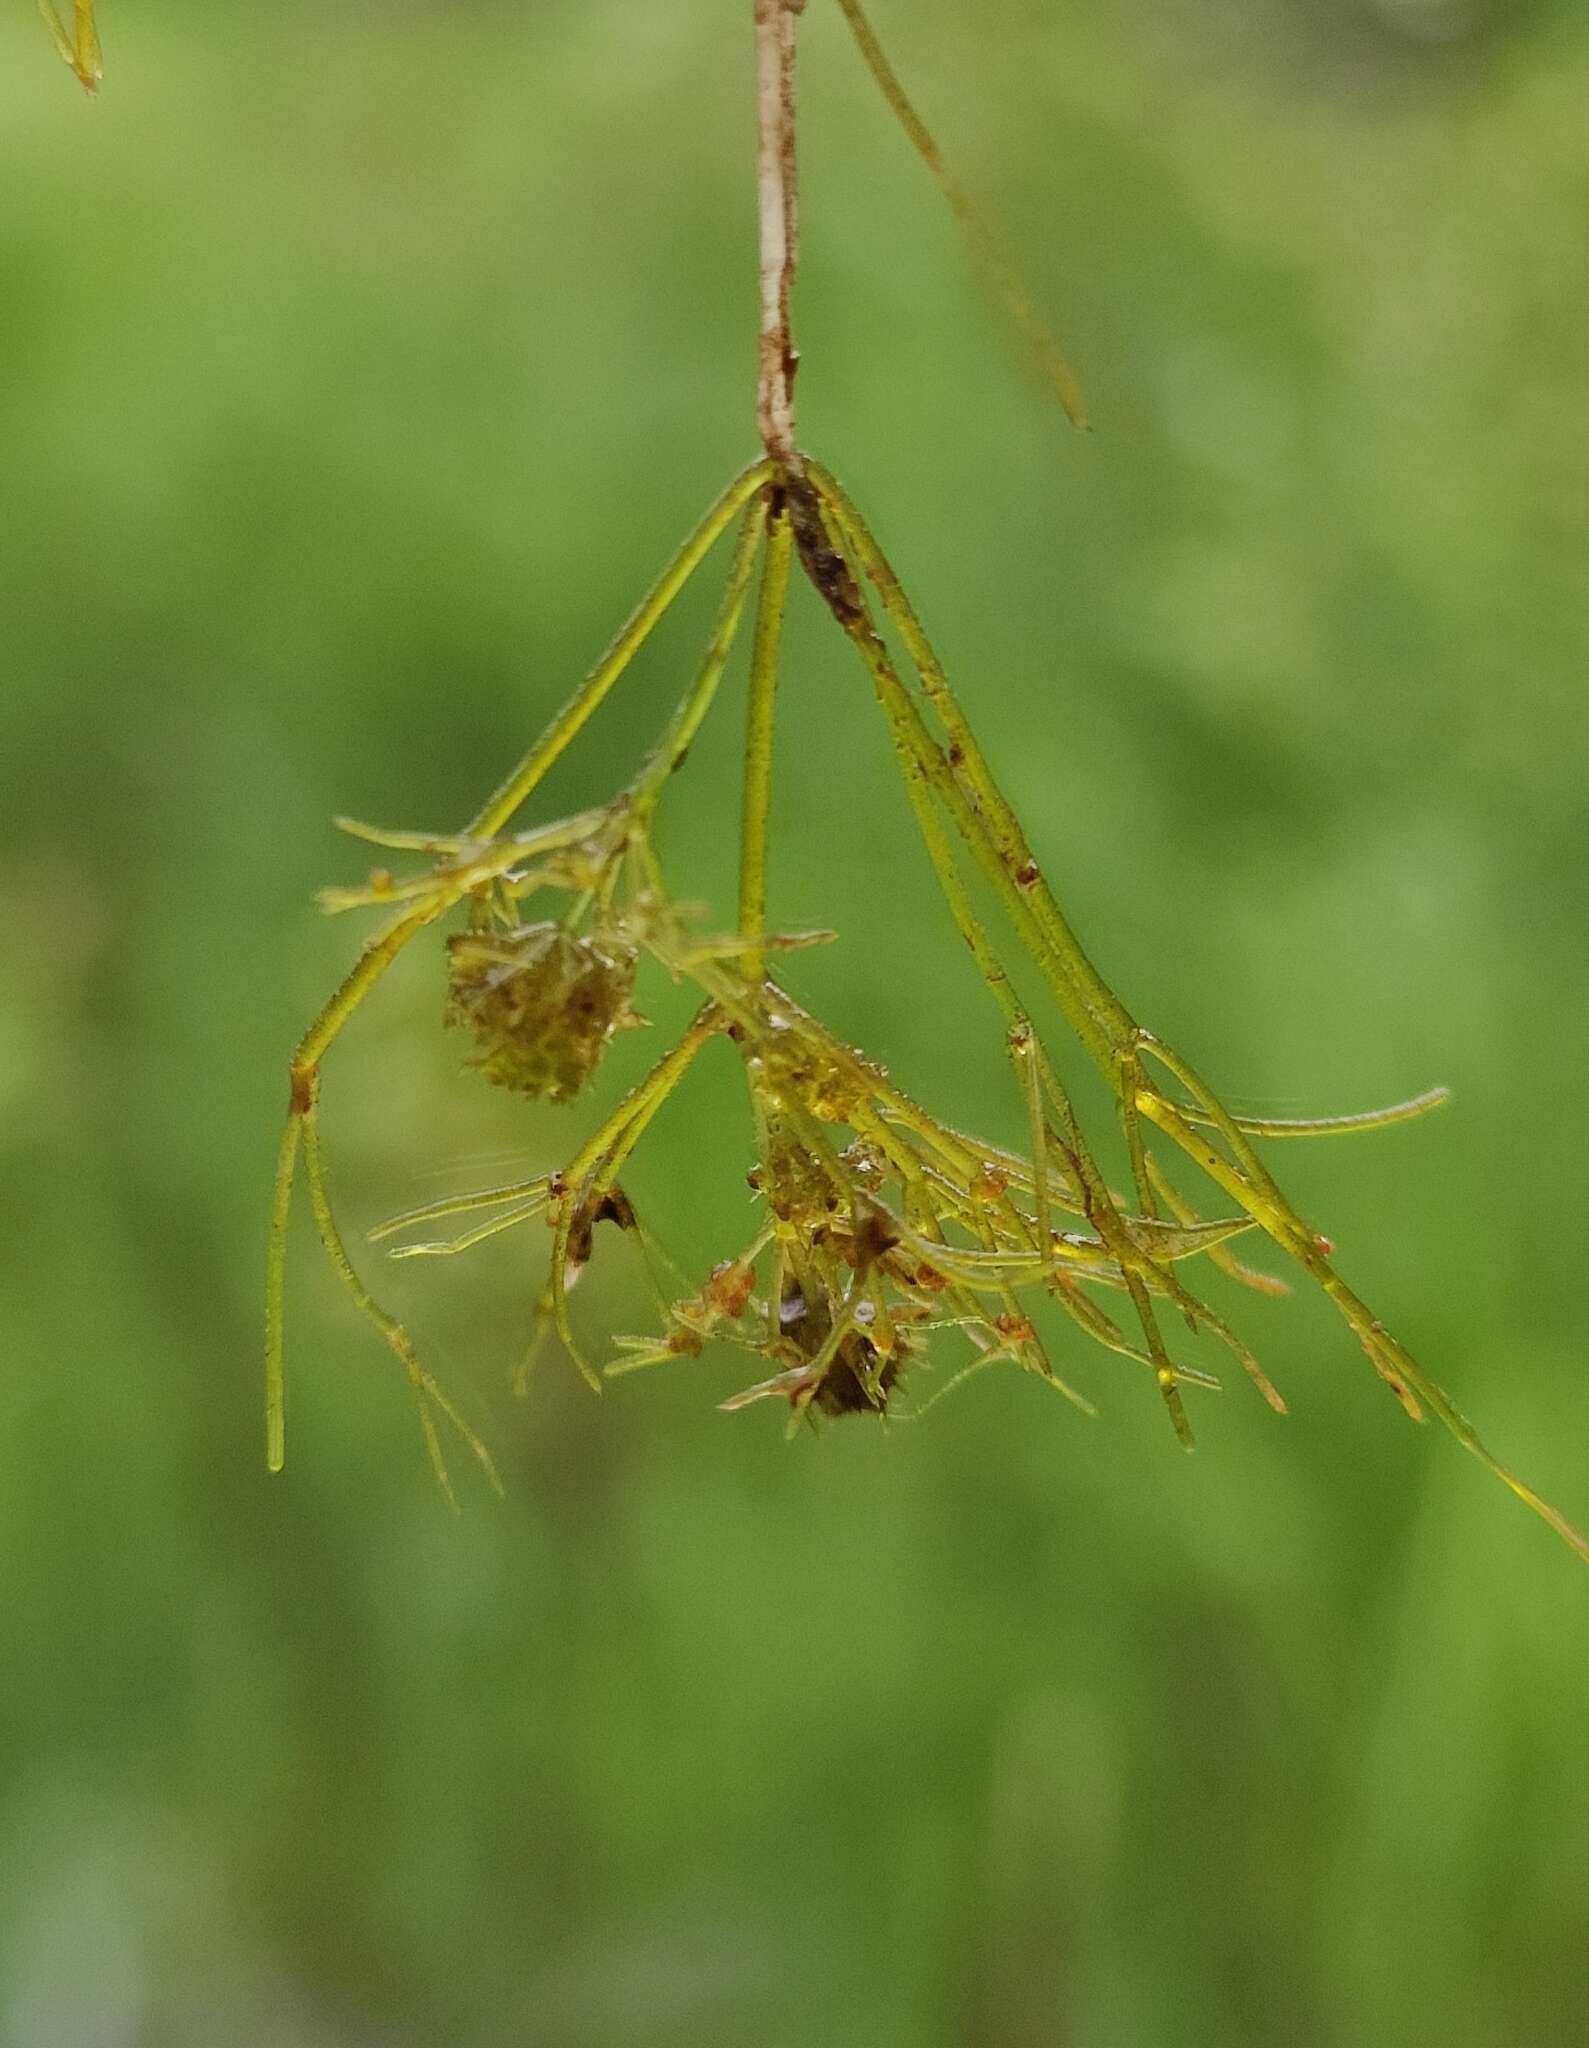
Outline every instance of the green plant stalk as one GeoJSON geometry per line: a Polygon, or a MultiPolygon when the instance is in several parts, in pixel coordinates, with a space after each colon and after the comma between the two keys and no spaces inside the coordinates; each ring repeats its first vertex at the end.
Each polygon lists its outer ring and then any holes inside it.
{"type": "Polygon", "coordinates": [[[594,1392],[602,1391],[602,1379],[578,1344],[569,1314],[567,1269],[574,1223],[612,1185],[621,1166],[658,1110],[680,1082],[700,1048],[720,1026],[710,1004],[698,1013],[682,1038],[625,1097],[560,1176],[549,1276],[541,1312],[549,1315],[571,1359],[594,1392]]]}
{"type": "Polygon", "coordinates": [[[772,774],[779,659],[793,548],[791,523],[782,505],[770,520],[752,653],[742,785],[737,931],[755,944],[742,957],[741,968],[748,980],[759,983],[766,975],[765,951],[760,944],[766,933],[772,774]]]}
{"type": "Polygon", "coordinates": [[[466,829],[467,837],[493,839],[533,791],[601,704],[719,537],[767,481],[772,468],[764,457],[743,470],[712,506],[627,621],[603,656],[523,757],[482,806],[466,829]]]}
{"type": "Polygon", "coordinates": [[[960,225],[973,256],[1031,350],[1038,367],[1052,387],[1071,425],[1086,430],[1088,422],[1080,383],[1035,306],[1005,248],[1002,235],[955,178],[935,140],[905,90],[858,0],[838,0],[866,65],[892,112],[921,158],[960,225]]]}
{"type": "MultiPolygon", "coordinates": [[[[450,882],[438,879],[430,894],[394,919],[372,940],[302,1038],[290,1062],[288,1122],[278,1153],[267,1252],[265,1339],[266,1449],[268,1470],[280,1471],[285,1459],[285,1295],[286,1247],[299,1146],[294,1127],[316,1110],[323,1057],[351,1016],[409,941],[448,912],[480,885],[479,870],[466,866],[450,882]]],[[[463,847],[494,839],[595,712],[719,537],[764,486],[771,468],[764,458],[748,466],[717,499],[661,573],[600,660],[460,836],[463,847]]],[[[361,1310],[386,1337],[385,1319],[375,1309],[345,1254],[332,1260],[361,1310]]],[[[526,855],[524,843],[516,842],[498,855],[500,873],[526,855]]]]}
{"type": "Polygon", "coordinates": [[[765,496],[757,495],[744,515],[730,570],[728,583],[701,667],[665,731],[629,787],[628,812],[640,830],[647,831],[663,787],[681,767],[693,741],[711,707],[736,640],[744,604],[767,523],[765,496]]]}
{"type": "MultiPolygon", "coordinates": [[[[1190,1448],[1193,1436],[1177,1384],[1180,1375],[1166,1350],[1140,1269],[1145,1262],[1090,1155],[1070,1104],[1032,1038],[1030,1024],[1007,972],[987,937],[933,808],[933,796],[942,797],[975,852],[983,849],[978,816],[924,723],[870,619],[843,552],[834,550],[849,587],[829,606],[866,667],[893,738],[901,772],[919,830],[955,925],[972,953],[980,975],[999,1004],[1010,1034],[1023,1036],[1063,1117],[1066,1155],[1079,1182],[1087,1214],[1118,1259],[1148,1350],[1157,1383],[1178,1438],[1190,1448]]],[[[831,513],[845,549],[854,552],[859,538],[858,516],[846,500],[836,504],[826,489],[826,472],[809,463],[807,469],[819,499],[818,519],[831,513]]],[[[988,864],[996,881],[1004,879],[1004,864],[996,859],[988,864]]]]}
{"type": "MultiPolygon", "coordinates": [[[[865,570],[912,657],[926,695],[943,722],[950,744],[942,751],[917,720],[913,741],[922,769],[980,863],[1046,978],[1054,998],[1117,1096],[1144,1056],[1158,1061],[1192,1099],[1192,1115],[1222,1136],[1233,1154],[1228,1160],[1201,1136],[1178,1105],[1150,1087],[1138,1087],[1133,1108],[1163,1131],[1301,1265],[1341,1313],[1374,1366],[1415,1420],[1424,1404],[1471,1454],[1588,1561],[1589,1540],[1490,1451],[1447,1393],[1389,1332],[1331,1266],[1323,1243],[1296,1213],[1253,1148],[1247,1133],[1185,1061],[1137,1025],[1088,959],[1056,904],[897,577],[847,496],[822,466],[806,459],[811,484],[865,570]]],[[[876,637],[835,611],[874,677],[891,667],[876,637]]],[[[1343,1120],[1321,1120],[1305,1133],[1363,1129],[1416,1112],[1410,1104],[1343,1120]]],[[[1444,1098],[1437,1091],[1416,1101],[1419,1110],[1444,1098]]],[[[1055,1074],[1050,1092],[1065,1100],[1055,1074]]],[[[1165,1370],[1150,1336],[1157,1371],[1165,1370]]]]}
{"type": "Polygon", "coordinates": [[[504,1491],[488,1449],[418,1359],[404,1328],[374,1301],[360,1279],[341,1238],[332,1207],[320,1149],[317,1112],[312,1108],[303,1119],[303,1152],[312,1211],[328,1257],[363,1312],[379,1331],[403,1366],[414,1393],[425,1441],[435,1475],[450,1506],[458,1507],[432,1413],[432,1407],[449,1422],[475,1456],[497,1494],[504,1491]]]}

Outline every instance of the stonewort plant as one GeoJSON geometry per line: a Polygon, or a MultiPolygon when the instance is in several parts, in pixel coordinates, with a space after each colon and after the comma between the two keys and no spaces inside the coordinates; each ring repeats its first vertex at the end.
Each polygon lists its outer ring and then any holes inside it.
{"type": "MultiPolygon", "coordinates": [[[[1215,1337],[1276,1411],[1285,1406],[1243,1338],[1196,1291],[1200,1264],[1271,1296],[1286,1284],[1245,1264],[1244,1238],[1263,1237],[1329,1299],[1408,1416],[1431,1414],[1582,1556],[1585,1539],[1483,1446],[1452,1400],[1336,1272],[1330,1244],[1299,1214],[1265,1161],[1270,1143],[1371,1132],[1435,1108],[1441,1089],[1381,1110],[1319,1121],[1256,1119],[1231,1113],[1183,1054],[1139,1023],[1081,946],[890,560],[833,472],[797,445],[790,301],[798,254],[794,55],[803,0],[756,0],[760,289],[759,455],[715,501],[586,678],[459,832],[446,838],[342,822],[354,836],[415,858],[415,873],[323,893],[327,911],[380,910],[385,918],[294,1053],[269,1229],[266,1358],[268,1464],[285,1458],[283,1338],[288,1221],[300,1169],[328,1259],[405,1370],[438,1480],[452,1497],[442,1436],[452,1430],[496,1483],[491,1457],[363,1280],[336,1218],[321,1151],[320,1100],[324,1057],[400,951],[446,918],[462,922],[446,944],[445,1022],[472,1039],[471,1063],[485,1080],[526,1098],[577,1098],[615,1032],[637,1025],[636,982],[659,972],[695,992],[690,1024],[558,1172],[426,1203],[370,1233],[400,1259],[453,1254],[521,1225],[549,1232],[549,1258],[524,1356],[553,1333],[591,1386],[722,1343],[749,1355],[747,1387],[723,1406],[783,1402],[790,1419],[920,1412],[968,1375],[1005,1362],[1088,1408],[1057,1374],[1033,1316],[1041,1303],[1152,1379],[1179,1440],[1192,1443],[1185,1391],[1219,1384],[1175,1355],[1167,1332],[1177,1322],[1215,1337]],[[856,657],[884,722],[908,804],[946,904],[997,1014],[1026,1137],[1018,1153],[981,1140],[916,1101],[812,1014],[785,985],[784,956],[833,935],[778,932],[768,924],[769,821],[784,615],[798,572],[856,657]],[[666,1250],[624,1189],[625,1170],[653,1120],[704,1049],[721,1040],[738,1056],[755,1144],[754,1220],[747,1239],[708,1273],[670,1284],[666,1250]],[[536,818],[531,802],[684,589],[726,541],[727,579],[705,651],[651,750],[604,804],[561,819],[536,818]],[[715,935],[670,890],[656,828],[660,810],[698,730],[711,713],[748,617],[749,654],[735,916],[715,935]],[[604,1223],[640,1244],[653,1279],[659,1325],[600,1363],[586,1355],[569,1317],[569,1287],[592,1262],[604,1223]],[[1063,1075],[1078,1050],[1108,1084],[1118,1119],[1118,1171],[1105,1167],[1063,1075]]],[[[838,0],[873,78],[941,187],[1075,424],[1083,424],[1078,387],[987,225],[951,177],[855,0],[838,0]]],[[[80,6],[77,44],[59,37],[82,77],[92,13],[80,6]]]]}

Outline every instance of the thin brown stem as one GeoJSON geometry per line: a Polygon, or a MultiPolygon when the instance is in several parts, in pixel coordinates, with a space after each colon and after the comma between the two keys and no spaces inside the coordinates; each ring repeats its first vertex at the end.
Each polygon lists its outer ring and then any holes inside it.
{"type": "Polygon", "coordinates": [[[790,296],[798,258],[798,212],[795,113],[796,16],[804,10],[805,0],[755,0],[759,142],[758,181],[760,320],[758,423],[767,456],[782,475],[801,473],[794,432],[793,384],[798,361],[790,329],[790,296]]]}

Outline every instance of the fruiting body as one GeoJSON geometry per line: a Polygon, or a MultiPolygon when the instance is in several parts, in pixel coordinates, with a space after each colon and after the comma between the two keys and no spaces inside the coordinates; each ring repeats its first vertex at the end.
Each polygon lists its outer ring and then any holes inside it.
{"type": "Polygon", "coordinates": [[[470,1026],[478,1045],[469,1062],[494,1084],[531,1098],[567,1099],[579,1093],[591,1075],[610,1036],[628,1019],[638,954],[623,938],[581,936],[552,921],[500,931],[466,930],[449,938],[449,990],[445,1022],[470,1026]]]}

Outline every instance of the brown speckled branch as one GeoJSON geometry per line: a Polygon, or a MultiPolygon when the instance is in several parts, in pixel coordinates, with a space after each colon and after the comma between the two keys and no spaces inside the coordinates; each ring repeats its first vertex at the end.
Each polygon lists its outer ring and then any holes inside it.
{"type": "Polygon", "coordinates": [[[796,20],[807,0],[754,0],[757,53],[759,144],[758,171],[760,280],[759,429],[767,455],[782,477],[798,477],[801,467],[794,439],[793,383],[798,362],[790,327],[790,295],[798,257],[798,214],[795,113],[796,20]]]}

